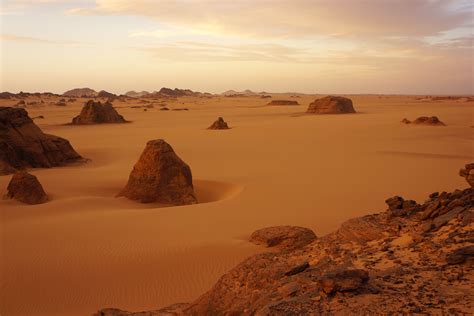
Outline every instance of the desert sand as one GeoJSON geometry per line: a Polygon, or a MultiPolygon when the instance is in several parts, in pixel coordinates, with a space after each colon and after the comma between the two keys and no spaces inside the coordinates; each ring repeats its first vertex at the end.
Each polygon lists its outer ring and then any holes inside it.
{"type": "MultiPolygon", "coordinates": [[[[464,178],[453,176],[460,167],[474,160],[473,112],[474,103],[448,99],[429,101],[413,96],[350,96],[358,113],[339,115],[305,115],[308,104],[321,96],[274,95],[275,99],[298,100],[299,106],[265,106],[269,100],[258,97],[183,97],[165,103],[170,109],[186,108],[190,111],[160,111],[158,105],[145,111],[130,106],[143,105],[137,101],[114,101],[114,107],[132,123],[82,126],[64,125],[79,113],[86,98],[60,107],[51,105],[60,99],[52,96],[45,103],[27,107],[30,117],[45,116],[34,121],[44,132],[67,138],[82,157],[90,159],[88,163],[48,169],[29,169],[30,173],[37,176],[50,199],[48,203],[32,206],[9,200],[0,200],[1,228],[1,313],[7,315],[88,315],[103,307],[112,306],[129,310],[150,310],[174,303],[192,301],[211,287],[219,277],[248,256],[266,249],[246,242],[251,233],[259,228],[277,225],[296,225],[310,228],[319,236],[335,230],[344,220],[384,209],[386,197],[398,195],[421,202],[433,191],[449,191],[466,186],[464,178]],[[143,204],[117,197],[147,141],[164,138],[192,169],[195,189],[200,204],[162,208],[154,204],[143,204]],[[402,117],[437,116],[447,125],[442,128],[399,124],[402,117]],[[206,129],[219,115],[231,122],[232,130],[212,131],[206,129]]],[[[0,189],[4,194],[11,176],[0,176],[0,189]]],[[[13,106],[15,100],[0,100],[0,106],[13,106]]]]}

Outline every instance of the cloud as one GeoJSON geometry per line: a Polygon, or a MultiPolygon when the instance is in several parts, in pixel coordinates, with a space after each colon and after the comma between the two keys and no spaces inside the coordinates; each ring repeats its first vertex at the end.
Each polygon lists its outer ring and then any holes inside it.
{"type": "Polygon", "coordinates": [[[200,0],[169,1],[139,0],[97,0],[95,6],[88,8],[80,7],[69,11],[74,14],[100,14],[131,15],[147,17],[169,26],[187,28],[220,35],[234,35],[252,37],[277,37],[281,38],[323,36],[331,34],[350,34],[358,36],[429,36],[464,25],[472,20],[472,11],[462,0],[402,0],[398,1],[388,0],[367,1],[341,0],[263,0],[259,1],[251,0],[232,1],[200,0]]]}
{"type": "Polygon", "coordinates": [[[53,41],[49,40],[40,38],[23,36],[11,34],[0,34],[0,39],[4,41],[11,41],[22,42],[37,43],[56,44],[60,42],[53,41]]]}

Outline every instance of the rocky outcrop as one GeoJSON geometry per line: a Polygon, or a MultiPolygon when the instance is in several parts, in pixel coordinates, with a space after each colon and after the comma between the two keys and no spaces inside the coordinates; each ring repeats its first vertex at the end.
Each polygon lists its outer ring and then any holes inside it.
{"type": "Polygon", "coordinates": [[[105,90],[101,90],[97,95],[97,97],[104,98],[112,98],[112,99],[118,96],[114,94],[106,91],[105,90]]]}
{"type": "Polygon", "coordinates": [[[32,121],[25,109],[6,107],[0,107],[0,174],[10,174],[20,169],[29,168],[47,168],[64,165],[70,163],[82,160],[82,157],[77,153],[66,139],[51,135],[44,134],[38,126],[32,121]]]}
{"type": "Polygon", "coordinates": [[[191,169],[187,164],[178,157],[170,145],[163,140],[159,139],[148,142],[138,161],[135,165],[129,177],[128,183],[119,195],[144,203],[149,203],[154,202],[172,205],[184,205],[197,203],[197,199],[194,192],[191,169]]]}
{"type": "Polygon", "coordinates": [[[310,104],[307,110],[307,113],[318,114],[337,114],[354,113],[356,112],[353,106],[352,100],[348,98],[344,97],[336,96],[327,96],[316,100],[310,104]]]}
{"type": "Polygon", "coordinates": [[[227,123],[226,123],[222,117],[220,117],[207,129],[216,130],[225,129],[229,129],[229,127],[227,123]]]}
{"type": "Polygon", "coordinates": [[[460,170],[460,176],[464,177],[471,187],[474,187],[474,163],[470,163],[465,165],[465,168],[460,170]]]}
{"type": "Polygon", "coordinates": [[[14,199],[24,203],[32,205],[45,203],[48,199],[48,197],[39,181],[36,176],[30,174],[24,171],[22,171],[14,174],[7,188],[7,198],[14,199]]]}
{"type": "Polygon", "coordinates": [[[312,242],[317,238],[314,232],[307,228],[296,226],[275,226],[256,230],[250,237],[249,241],[255,244],[270,247],[275,247],[281,249],[289,249],[302,247],[312,242]]]}
{"type": "Polygon", "coordinates": [[[110,123],[126,123],[127,121],[113,108],[112,104],[108,102],[104,103],[89,100],[84,106],[80,114],[74,118],[73,117],[72,124],[75,125],[99,124],[110,123]]]}
{"type": "Polygon", "coordinates": [[[433,126],[444,126],[446,125],[437,118],[439,117],[433,116],[429,117],[423,116],[422,117],[418,117],[416,120],[412,121],[408,120],[409,119],[404,118],[401,122],[405,124],[424,125],[433,126]]]}
{"type": "Polygon", "coordinates": [[[290,100],[273,100],[266,105],[271,106],[277,106],[294,105],[298,105],[300,104],[296,101],[290,100]]]}
{"type": "Polygon", "coordinates": [[[474,292],[472,285],[474,281],[474,188],[450,192],[434,193],[422,204],[396,196],[387,200],[388,209],[383,212],[350,220],[342,225],[338,231],[316,239],[302,247],[258,254],[248,258],[220,278],[211,290],[179,311],[178,315],[369,315],[404,314],[470,314],[473,308],[474,292]]]}

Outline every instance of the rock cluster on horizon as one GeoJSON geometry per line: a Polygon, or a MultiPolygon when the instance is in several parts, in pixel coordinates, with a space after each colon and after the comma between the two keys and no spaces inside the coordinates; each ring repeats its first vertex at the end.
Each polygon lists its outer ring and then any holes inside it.
{"type": "Polygon", "coordinates": [[[136,164],[131,172],[126,186],[119,195],[144,203],[150,203],[154,202],[173,205],[184,205],[197,203],[197,199],[194,192],[191,169],[185,162],[178,157],[171,146],[162,139],[149,141],[136,164]]]}
{"type": "Polygon", "coordinates": [[[44,134],[28,115],[25,109],[6,107],[0,107],[0,149],[0,175],[13,173],[18,170],[26,168],[48,168],[58,166],[77,161],[82,160],[82,157],[77,153],[66,139],[51,135],[44,134]]]}
{"type": "Polygon", "coordinates": [[[353,106],[352,100],[348,98],[344,97],[336,96],[326,96],[326,97],[318,99],[314,101],[308,106],[307,113],[318,114],[337,114],[354,113],[356,112],[353,106]]]}
{"type": "Polygon", "coordinates": [[[207,128],[213,130],[229,129],[229,127],[227,123],[226,123],[222,117],[219,117],[212,125],[207,128]]]}
{"type": "MultiPolygon", "coordinates": [[[[133,313],[110,308],[99,311],[98,315],[116,316],[129,315],[263,315],[333,315],[439,314],[462,315],[470,314],[474,308],[474,214],[474,188],[431,194],[425,202],[420,204],[397,196],[387,199],[388,209],[383,212],[348,220],[335,232],[313,240],[304,246],[292,248],[292,240],[298,245],[298,239],[278,237],[288,242],[285,247],[252,256],[242,262],[221,277],[211,289],[192,303],[175,305],[149,312],[133,313]]],[[[469,164],[460,174],[464,177],[474,164],[469,164]]],[[[279,236],[271,231],[275,228],[267,228],[267,236],[279,236]]],[[[296,231],[288,229],[288,237],[296,231]]],[[[253,233],[260,235],[265,229],[253,233]]]]}
{"type": "Polygon", "coordinates": [[[115,110],[110,102],[101,103],[100,101],[89,100],[84,106],[79,115],[73,118],[72,124],[77,125],[95,124],[112,123],[126,123],[127,121],[115,110]]]}
{"type": "Polygon", "coordinates": [[[8,185],[6,198],[14,199],[24,203],[32,205],[44,203],[48,201],[48,197],[39,181],[36,176],[30,174],[24,171],[21,171],[14,174],[11,180],[8,185]]]}

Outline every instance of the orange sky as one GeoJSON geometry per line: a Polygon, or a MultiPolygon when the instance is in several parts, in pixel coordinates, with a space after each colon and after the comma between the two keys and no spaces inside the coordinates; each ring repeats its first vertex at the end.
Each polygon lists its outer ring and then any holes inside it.
{"type": "Polygon", "coordinates": [[[281,92],[290,91],[319,93],[474,94],[473,42],[474,8],[470,0],[323,0],[222,1],[120,0],[1,0],[1,75],[0,90],[15,92],[22,90],[62,92],[75,87],[88,87],[122,93],[131,90],[156,90],[163,86],[186,88],[200,91],[219,92],[229,89],[281,92]]]}

